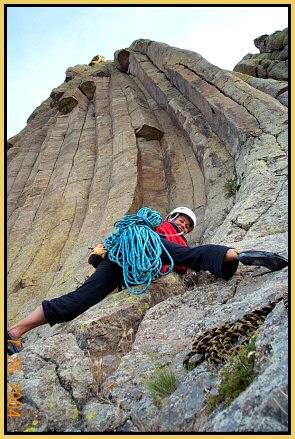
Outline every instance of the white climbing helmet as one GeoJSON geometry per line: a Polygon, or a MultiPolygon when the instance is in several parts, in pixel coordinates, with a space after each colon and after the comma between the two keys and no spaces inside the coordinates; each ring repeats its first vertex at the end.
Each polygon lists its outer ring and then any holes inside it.
{"type": "Polygon", "coordinates": [[[178,207],[174,209],[167,215],[166,220],[168,221],[170,220],[171,221],[175,219],[180,215],[185,215],[190,218],[191,221],[193,225],[190,229],[189,232],[193,230],[197,223],[196,217],[193,211],[190,209],[186,207],[178,207]]]}

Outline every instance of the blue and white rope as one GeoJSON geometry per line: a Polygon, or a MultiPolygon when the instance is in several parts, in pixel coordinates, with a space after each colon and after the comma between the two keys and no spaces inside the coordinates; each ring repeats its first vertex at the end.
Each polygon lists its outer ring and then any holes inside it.
{"type": "Polygon", "coordinates": [[[118,264],[123,270],[124,282],[129,291],[135,294],[142,294],[148,289],[152,282],[157,276],[162,275],[162,266],[161,255],[164,250],[170,260],[170,267],[168,271],[165,275],[169,274],[173,269],[174,263],[170,255],[163,244],[159,235],[153,230],[162,224],[163,220],[162,215],[158,212],[149,208],[143,207],[136,214],[123,216],[125,217],[115,223],[116,231],[111,233],[104,241],[104,245],[108,250],[108,256],[110,260],[118,264]],[[131,287],[135,285],[145,285],[145,287],[139,290],[135,290],[131,287]]]}

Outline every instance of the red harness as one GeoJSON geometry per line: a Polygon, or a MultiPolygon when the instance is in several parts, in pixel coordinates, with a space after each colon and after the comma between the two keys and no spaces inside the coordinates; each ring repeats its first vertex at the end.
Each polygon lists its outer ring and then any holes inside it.
{"type": "MultiPolygon", "coordinates": [[[[161,226],[155,228],[155,231],[168,240],[184,246],[188,246],[188,244],[184,236],[183,235],[179,235],[175,236],[175,234],[180,233],[178,227],[174,224],[170,222],[166,221],[164,221],[161,226]]],[[[182,266],[178,265],[175,265],[174,267],[176,271],[182,272],[182,273],[186,271],[187,267],[182,266]]],[[[168,271],[169,267],[168,265],[163,265],[162,272],[165,273],[168,271]]]]}

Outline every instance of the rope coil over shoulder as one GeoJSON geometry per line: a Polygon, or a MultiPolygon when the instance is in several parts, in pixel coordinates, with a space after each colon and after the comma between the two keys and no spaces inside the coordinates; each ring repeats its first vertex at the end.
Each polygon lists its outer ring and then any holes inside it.
{"type": "Polygon", "coordinates": [[[148,289],[154,279],[160,275],[168,275],[173,269],[174,263],[171,257],[161,241],[160,236],[153,230],[162,224],[163,218],[161,214],[154,210],[144,207],[139,210],[137,214],[125,216],[114,224],[117,230],[104,239],[104,245],[108,251],[109,260],[118,264],[123,270],[124,282],[129,291],[135,294],[142,294],[148,289]],[[162,272],[162,266],[161,255],[164,250],[170,260],[170,269],[164,274],[162,272]],[[138,285],[145,285],[145,287],[139,290],[134,290],[131,286],[138,285]]]}

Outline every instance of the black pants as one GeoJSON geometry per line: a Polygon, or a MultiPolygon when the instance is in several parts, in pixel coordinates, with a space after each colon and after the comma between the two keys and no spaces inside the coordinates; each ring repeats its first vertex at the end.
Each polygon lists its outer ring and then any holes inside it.
{"type": "MultiPolygon", "coordinates": [[[[123,283],[123,270],[117,265],[107,258],[100,263],[97,269],[89,279],[80,287],[74,291],[57,298],[48,301],[44,300],[42,303],[44,313],[48,322],[52,326],[55,324],[70,321],[104,299],[109,294],[115,290],[118,286],[123,283]]],[[[235,272],[238,266],[238,260],[223,263],[224,256],[230,247],[219,245],[205,245],[197,247],[186,247],[161,238],[163,243],[171,256],[175,264],[183,265],[196,271],[209,271],[213,274],[226,280],[230,279],[235,272]]],[[[169,259],[163,251],[162,256],[162,264],[169,264],[169,259]]]]}

